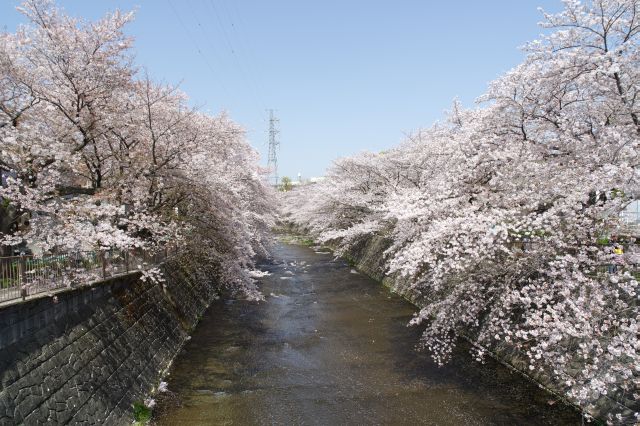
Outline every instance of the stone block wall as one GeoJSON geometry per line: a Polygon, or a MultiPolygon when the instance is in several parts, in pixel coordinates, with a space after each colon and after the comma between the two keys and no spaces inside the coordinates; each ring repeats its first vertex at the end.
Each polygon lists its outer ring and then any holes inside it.
{"type": "Polygon", "coordinates": [[[188,335],[216,294],[216,285],[195,273],[197,269],[181,267],[177,261],[170,261],[162,268],[167,282],[161,283],[142,280],[139,272],[55,294],[57,298],[43,297],[0,308],[0,424],[130,424],[133,418],[132,404],[143,399],[158,383],[160,377],[182,346],[188,335]]]}

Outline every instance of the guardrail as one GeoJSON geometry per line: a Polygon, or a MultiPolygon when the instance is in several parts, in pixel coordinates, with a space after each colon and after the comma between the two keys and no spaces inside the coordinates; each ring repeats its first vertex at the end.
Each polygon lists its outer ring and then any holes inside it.
{"type": "Polygon", "coordinates": [[[0,257],[0,303],[20,298],[25,299],[29,296],[40,293],[44,293],[63,288],[78,287],[99,280],[128,273],[137,270],[144,270],[157,265],[165,260],[168,255],[168,248],[158,251],[150,252],[138,249],[125,251],[119,250],[102,251],[98,252],[88,251],[38,257],[30,255],[4,257],[0,257]]]}

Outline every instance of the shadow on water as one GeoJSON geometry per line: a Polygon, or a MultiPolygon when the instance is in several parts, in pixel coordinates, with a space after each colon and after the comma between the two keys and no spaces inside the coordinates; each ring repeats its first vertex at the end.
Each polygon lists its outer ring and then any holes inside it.
{"type": "Polygon", "coordinates": [[[407,325],[415,310],[413,306],[332,256],[302,246],[279,244],[273,263],[262,265],[271,275],[261,280],[266,302],[217,301],[206,313],[191,339],[175,362],[168,380],[170,392],[159,396],[154,421],[162,425],[405,425],[577,425],[581,423],[579,414],[519,375],[491,360],[484,365],[474,362],[464,345],[456,349],[452,362],[444,367],[436,367],[427,354],[414,350],[422,330],[407,325]]]}

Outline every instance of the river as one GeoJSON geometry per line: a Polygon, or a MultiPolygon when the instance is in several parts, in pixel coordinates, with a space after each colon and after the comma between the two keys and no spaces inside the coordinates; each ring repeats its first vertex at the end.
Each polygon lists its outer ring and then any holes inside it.
{"type": "Polygon", "coordinates": [[[266,302],[220,300],[210,307],[182,352],[175,361],[167,380],[169,391],[159,396],[153,422],[160,425],[549,425],[577,425],[581,423],[579,414],[519,375],[491,360],[483,364],[473,361],[465,347],[456,350],[452,362],[443,367],[436,366],[425,353],[415,351],[421,329],[407,326],[416,308],[327,252],[293,244],[278,243],[272,261],[260,267],[272,274],[261,279],[266,302]]]}

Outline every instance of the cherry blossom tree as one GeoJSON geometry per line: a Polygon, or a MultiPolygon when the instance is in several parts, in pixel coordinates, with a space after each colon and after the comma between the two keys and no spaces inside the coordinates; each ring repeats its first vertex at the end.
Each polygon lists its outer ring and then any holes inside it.
{"type": "Polygon", "coordinates": [[[0,191],[2,214],[8,217],[0,231],[0,244],[6,247],[27,245],[45,251],[133,249],[162,250],[168,245],[178,245],[223,282],[254,297],[259,295],[249,274],[255,254],[265,254],[272,211],[268,189],[263,183],[257,154],[246,142],[243,130],[225,115],[209,116],[189,106],[188,97],[176,87],[155,83],[146,72],[141,74],[132,61],[132,39],[124,34],[124,28],[133,18],[133,14],[115,11],[95,23],[67,16],[50,0],[27,0],[19,8],[30,22],[13,33],[0,34],[0,166],[11,173],[0,191]]]}

